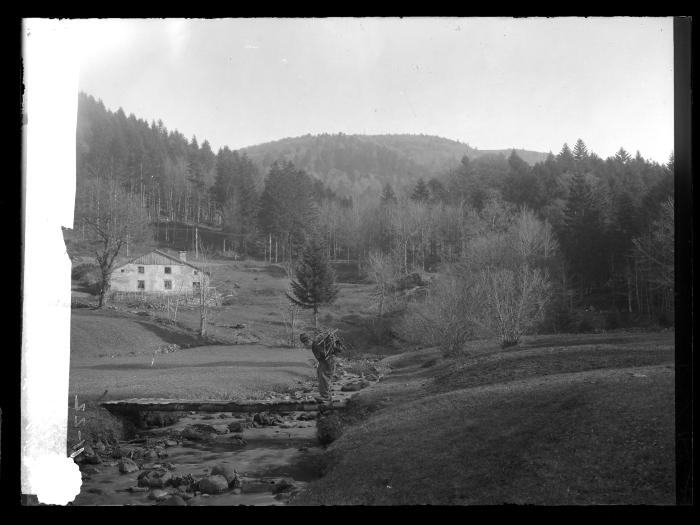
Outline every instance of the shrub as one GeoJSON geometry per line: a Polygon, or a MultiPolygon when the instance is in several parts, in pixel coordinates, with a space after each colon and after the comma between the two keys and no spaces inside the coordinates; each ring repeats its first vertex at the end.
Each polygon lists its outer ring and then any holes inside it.
{"type": "Polygon", "coordinates": [[[379,345],[384,345],[388,344],[393,340],[395,335],[392,329],[392,321],[388,318],[373,318],[368,320],[365,324],[367,340],[370,344],[379,345]]]}
{"type": "Polygon", "coordinates": [[[339,438],[342,432],[342,427],[339,416],[335,411],[326,415],[319,415],[316,425],[317,427],[317,437],[320,444],[327,445],[339,438]]]}
{"type": "Polygon", "coordinates": [[[446,355],[451,355],[460,351],[466,341],[474,336],[476,326],[474,322],[474,310],[480,306],[472,300],[469,291],[471,284],[464,280],[450,275],[440,277],[431,283],[425,300],[409,304],[398,329],[401,336],[406,341],[423,346],[440,346],[446,355]]]}

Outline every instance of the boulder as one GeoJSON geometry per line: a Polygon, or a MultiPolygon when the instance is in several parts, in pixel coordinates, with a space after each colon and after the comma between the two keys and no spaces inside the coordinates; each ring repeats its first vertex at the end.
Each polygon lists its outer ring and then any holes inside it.
{"type": "Polygon", "coordinates": [[[243,447],[247,445],[247,441],[244,439],[242,435],[238,434],[234,434],[230,436],[230,440],[231,440],[229,443],[234,446],[238,446],[243,447]]]}
{"type": "Polygon", "coordinates": [[[276,483],[273,489],[273,494],[278,494],[292,491],[297,488],[295,483],[293,479],[287,478],[283,478],[276,483]]]}
{"type": "Polygon", "coordinates": [[[118,463],[118,468],[120,473],[124,474],[134,472],[139,470],[138,465],[132,460],[128,458],[121,458],[118,463]]]}
{"type": "Polygon", "coordinates": [[[244,428],[242,423],[240,422],[232,422],[227,427],[230,432],[243,432],[244,428]]]}
{"type": "Polygon", "coordinates": [[[186,490],[195,485],[196,481],[190,473],[185,475],[177,475],[173,476],[171,480],[171,484],[181,490],[186,490]]]}
{"type": "Polygon", "coordinates": [[[345,392],[349,392],[358,391],[369,386],[369,382],[367,381],[360,381],[358,382],[349,383],[347,384],[342,386],[341,391],[345,392]]]}
{"type": "Polygon", "coordinates": [[[229,487],[228,482],[224,476],[220,475],[211,475],[198,481],[198,486],[199,490],[204,494],[215,494],[220,493],[226,491],[229,487]]]}
{"type": "Polygon", "coordinates": [[[219,424],[211,426],[215,431],[218,434],[225,434],[229,433],[229,429],[227,425],[219,424]]]}
{"type": "Polygon", "coordinates": [[[264,426],[270,426],[275,425],[281,423],[281,418],[275,414],[271,414],[267,412],[261,412],[253,415],[253,422],[259,425],[264,426]]]}
{"type": "Polygon", "coordinates": [[[236,488],[241,486],[241,480],[237,472],[233,466],[225,463],[221,463],[214,466],[211,471],[211,476],[217,475],[221,475],[227,480],[229,488],[236,488]]]}
{"type": "Polygon", "coordinates": [[[187,506],[187,504],[181,496],[177,495],[173,495],[157,504],[160,506],[187,506]]]}
{"type": "Polygon", "coordinates": [[[189,425],[182,430],[181,436],[186,439],[193,441],[205,441],[210,439],[216,434],[216,430],[212,426],[204,424],[192,424],[194,425],[189,425]]]}
{"type": "Polygon", "coordinates": [[[168,470],[151,470],[141,473],[138,478],[138,486],[145,486],[153,488],[162,488],[170,484],[173,476],[168,470]]]}
{"type": "Polygon", "coordinates": [[[149,499],[160,501],[166,500],[170,495],[167,491],[160,489],[153,489],[149,494],[149,499]]]}

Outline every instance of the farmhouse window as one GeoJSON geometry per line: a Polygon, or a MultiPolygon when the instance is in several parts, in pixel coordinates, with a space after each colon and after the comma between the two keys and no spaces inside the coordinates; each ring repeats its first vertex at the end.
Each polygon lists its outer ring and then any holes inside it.
{"type": "Polygon", "coordinates": [[[201,291],[200,290],[200,282],[196,281],[194,282],[193,283],[193,290],[197,292],[201,291]]]}
{"type": "Polygon", "coordinates": [[[145,290],[145,281],[143,280],[138,280],[137,284],[137,288],[140,290],[145,290]]]}
{"type": "Polygon", "coordinates": [[[170,280],[166,280],[165,279],[164,284],[165,289],[170,290],[172,289],[172,281],[170,280]]]}
{"type": "Polygon", "coordinates": [[[196,270],[194,270],[194,275],[198,275],[198,271],[196,270]]]}
{"type": "Polygon", "coordinates": [[[146,272],[145,271],[144,266],[139,266],[138,269],[138,273],[142,274],[146,272]]]}
{"type": "Polygon", "coordinates": [[[167,274],[171,274],[171,267],[166,266],[165,269],[165,273],[167,274]]]}

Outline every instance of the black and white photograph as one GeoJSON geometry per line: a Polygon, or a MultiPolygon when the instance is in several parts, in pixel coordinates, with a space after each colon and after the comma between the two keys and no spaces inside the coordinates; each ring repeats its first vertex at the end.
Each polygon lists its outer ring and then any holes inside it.
{"type": "Polygon", "coordinates": [[[676,186],[674,159],[674,17],[107,18],[23,20],[25,92],[23,105],[26,155],[24,222],[22,370],[22,489],[24,505],[115,506],[533,506],[677,505],[678,498],[676,186]],[[34,57],[47,56],[44,78],[34,57]]]}

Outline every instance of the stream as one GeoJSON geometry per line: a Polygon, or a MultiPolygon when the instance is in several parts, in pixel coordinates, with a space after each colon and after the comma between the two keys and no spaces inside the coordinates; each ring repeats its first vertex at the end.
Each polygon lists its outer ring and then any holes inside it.
{"type": "MultiPolygon", "coordinates": [[[[277,414],[272,403],[268,411],[256,413],[189,411],[170,418],[171,425],[140,430],[136,438],[111,447],[100,445],[99,450],[88,450],[79,462],[83,480],[81,491],[72,504],[82,506],[107,505],[187,505],[191,506],[242,505],[285,505],[311,481],[320,477],[321,456],[324,449],[318,442],[316,424],[317,410],[303,410],[277,414]],[[213,489],[202,485],[200,480],[225,471],[232,473],[234,468],[236,481],[218,479],[224,486],[213,489]]],[[[333,386],[334,405],[342,406],[361,389],[343,391],[341,387],[363,379],[353,374],[343,374],[343,378],[333,386]]],[[[364,381],[363,388],[371,383],[364,381]]]]}

